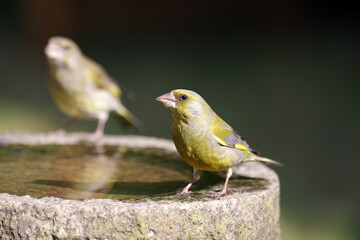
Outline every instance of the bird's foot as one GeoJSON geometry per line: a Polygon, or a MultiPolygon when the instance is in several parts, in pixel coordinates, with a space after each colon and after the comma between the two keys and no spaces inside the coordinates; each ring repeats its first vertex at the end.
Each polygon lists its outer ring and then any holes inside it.
{"type": "Polygon", "coordinates": [[[219,192],[211,192],[210,194],[215,198],[221,197],[225,197],[227,195],[226,192],[227,191],[221,191],[219,192]]]}
{"type": "Polygon", "coordinates": [[[103,137],[103,133],[101,133],[95,132],[95,133],[86,138],[86,141],[90,143],[96,143],[103,137]]]}
{"type": "Polygon", "coordinates": [[[47,133],[48,136],[65,136],[66,134],[67,133],[65,129],[62,128],[60,129],[59,130],[47,133]]]}
{"type": "Polygon", "coordinates": [[[181,192],[176,194],[176,195],[180,196],[181,195],[191,195],[189,194],[193,192],[185,189],[184,188],[181,192]]]}

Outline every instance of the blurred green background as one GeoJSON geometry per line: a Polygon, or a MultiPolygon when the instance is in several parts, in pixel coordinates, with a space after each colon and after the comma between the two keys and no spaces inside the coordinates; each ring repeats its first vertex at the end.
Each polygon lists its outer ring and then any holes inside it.
{"type": "MultiPolygon", "coordinates": [[[[276,168],[281,180],[281,222],[284,239],[360,239],[360,206],[359,175],[360,159],[357,149],[360,117],[359,80],[359,40],[358,13],[355,7],[344,2],[333,4],[315,1],[173,1],[124,1],[16,0],[2,1],[0,9],[0,132],[19,131],[46,132],[58,129],[68,119],[57,108],[52,101],[44,81],[47,71],[43,50],[48,38],[55,35],[63,35],[75,40],[86,55],[102,64],[114,79],[136,93],[137,97],[135,101],[125,101],[125,105],[145,124],[143,135],[170,138],[171,113],[153,98],[177,88],[191,89],[202,95],[217,113],[244,137],[252,147],[267,156],[286,164],[285,168],[276,168]]],[[[132,131],[124,132],[114,119],[110,119],[104,131],[108,134],[140,134],[132,131]]],[[[70,131],[94,131],[97,122],[79,121],[70,131]]]]}

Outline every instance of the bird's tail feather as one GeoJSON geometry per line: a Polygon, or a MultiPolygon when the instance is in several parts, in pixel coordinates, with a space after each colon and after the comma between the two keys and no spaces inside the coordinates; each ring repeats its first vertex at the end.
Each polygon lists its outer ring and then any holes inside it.
{"type": "Polygon", "coordinates": [[[268,164],[270,164],[281,167],[284,166],[283,164],[274,160],[267,158],[262,157],[255,155],[252,156],[252,157],[245,160],[242,162],[249,162],[258,161],[268,164]]]}
{"type": "Polygon", "coordinates": [[[123,127],[132,127],[139,131],[142,129],[143,125],[141,121],[140,121],[133,115],[122,105],[116,110],[117,115],[119,118],[120,122],[123,127]]]}

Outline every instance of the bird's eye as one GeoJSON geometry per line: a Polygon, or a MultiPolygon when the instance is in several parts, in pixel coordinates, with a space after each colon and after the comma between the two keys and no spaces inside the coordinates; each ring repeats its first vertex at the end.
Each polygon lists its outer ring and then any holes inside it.
{"type": "Polygon", "coordinates": [[[188,98],[187,95],[181,95],[181,99],[184,100],[186,100],[188,98]]]}
{"type": "Polygon", "coordinates": [[[63,46],[63,49],[66,50],[66,51],[70,49],[70,46],[66,45],[67,46],[63,46]]]}

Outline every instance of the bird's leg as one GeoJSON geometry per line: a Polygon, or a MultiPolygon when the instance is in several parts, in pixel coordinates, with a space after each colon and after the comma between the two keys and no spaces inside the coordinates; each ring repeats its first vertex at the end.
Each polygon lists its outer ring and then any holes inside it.
{"type": "Polygon", "coordinates": [[[104,134],[104,130],[107,119],[108,118],[101,118],[98,121],[98,123],[97,127],[95,131],[88,139],[90,142],[94,142],[101,139],[102,138],[104,134]]]}
{"type": "Polygon", "coordinates": [[[213,193],[213,196],[216,197],[226,196],[227,188],[228,183],[231,176],[233,172],[232,168],[230,168],[227,170],[226,179],[224,185],[221,191],[217,193],[213,193]]]}
{"type": "Polygon", "coordinates": [[[182,190],[180,194],[187,194],[189,193],[189,189],[192,185],[194,183],[200,179],[201,170],[198,169],[194,167],[193,170],[193,178],[191,182],[182,190]]]}
{"type": "Polygon", "coordinates": [[[66,134],[67,130],[78,120],[74,118],[70,118],[65,124],[64,126],[56,131],[51,133],[53,135],[58,135],[62,136],[66,134]]]}

